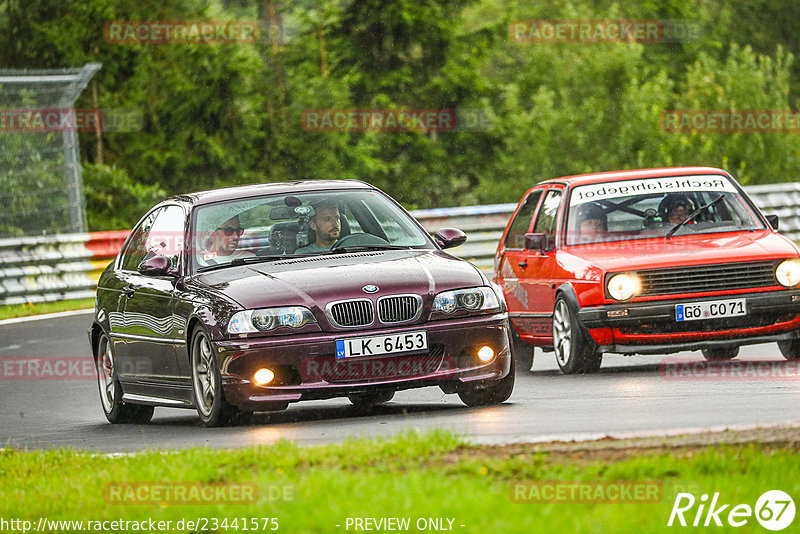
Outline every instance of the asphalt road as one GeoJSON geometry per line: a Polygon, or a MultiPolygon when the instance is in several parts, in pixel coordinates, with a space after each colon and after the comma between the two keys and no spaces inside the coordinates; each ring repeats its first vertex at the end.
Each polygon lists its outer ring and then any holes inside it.
{"type": "Polygon", "coordinates": [[[714,376],[701,370],[690,379],[662,365],[677,359],[703,361],[699,352],[669,356],[607,356],[598,375],[562,376],[551,354],[537,351],[533,371],[518,375],[514,394],[504,405],[485,408],[466,408],[455,395],[445,395],[436,387],[398,393],[390,404],[375,408],[366,415],[356,412],[345,398],[293,404],[283,413],[258,415],[253,426],[204,429],[194,411],[157,407],[153,421],[146,425],[111,425],[106,422],[100,407],[96,383],[92,377],[68,380],[38,379],[19,380],[5,372],[5,364],[19,357],[61,356],[79,362],[90,359],[86,330],[91,316],[86,314],[0,326],[0,364],[4,364],[0,390],[0,446],[34,449],[61,447],[108,452],[134,451],[149,448],[181,448],[195,446],[233,447],[273,443],[283,438],[303,444],[338,442],[351,437],[390,436],[405,430],[448,429],[479,443],[507,443],[583,439],[606,436],[620,437],[800,422],[800,375],[795,364],[787,365],[774,344],[744,347],[738,359],[742,362],[736,378],[714,376]]]}

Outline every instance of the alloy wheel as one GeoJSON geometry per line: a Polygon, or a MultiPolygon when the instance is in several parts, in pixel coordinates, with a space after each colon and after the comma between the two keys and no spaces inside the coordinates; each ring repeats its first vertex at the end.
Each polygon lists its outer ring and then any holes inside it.
{"type": "Polygon", "coordinates": [[[563,367],[568,364],[571,355],[572,343],[572,324],[569,310],[565,301],[559,299],[556,303],[554,311],[553,329],[554,341],[554,349],[558,360],[563,367]]]}

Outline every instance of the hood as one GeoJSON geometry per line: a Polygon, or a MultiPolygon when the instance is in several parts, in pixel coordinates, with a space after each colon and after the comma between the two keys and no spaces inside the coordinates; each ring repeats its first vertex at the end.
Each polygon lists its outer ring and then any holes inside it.
{"type": "Polygon", "coordinates": [[[306,257],[246,266],[225,268],[198,275],[195,281],[234,300],[246,309],[272,306],[295,305],[324,308],[328,302],[345,299],[370,297],[374,299],[384,295],[410,293],[421,295],[426,303],[432,299],[434,294],[442,291],[485,284],[483,275],[470,263],[437,250],[401,250],[397,251],[381,251],[306,257]],[[368,285],[378,286],[378,292],[369,295],[362,288],[368,285]]]}
{"type": "Polygon", "coordinates": [[[569,253],[608,272],[635,270],[653,268],[764,260],[792,257],[797,257],[799,253],[797,246],[783,236],[767,230],[749,232],[736,232],[721,234],[674,236],[667,240],[663,238],[640,240],[635,240],[569,247],[569,253]]]}

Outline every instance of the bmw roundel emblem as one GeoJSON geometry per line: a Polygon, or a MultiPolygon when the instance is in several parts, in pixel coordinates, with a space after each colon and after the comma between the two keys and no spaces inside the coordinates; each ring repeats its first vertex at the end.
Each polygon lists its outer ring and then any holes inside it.
{"type": "Polygon", "coordinates": [[[379,289],[379,287],[375,285],[369,284],[371,285],[367,285],[363,286],[362,290],[367,293],[371,294],[376,293],[379,289]]]}

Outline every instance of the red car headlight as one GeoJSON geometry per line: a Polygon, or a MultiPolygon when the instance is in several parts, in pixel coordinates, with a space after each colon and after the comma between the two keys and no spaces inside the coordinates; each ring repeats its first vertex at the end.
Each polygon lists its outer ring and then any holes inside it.
{"type": "Polygon", "coordinates": [[[607,283],[607,289],[610,296],[616,300],[621,301],[629,300],[641,292],[641,280],[633,273],[622,273],[612,276],[607,283]]]}

